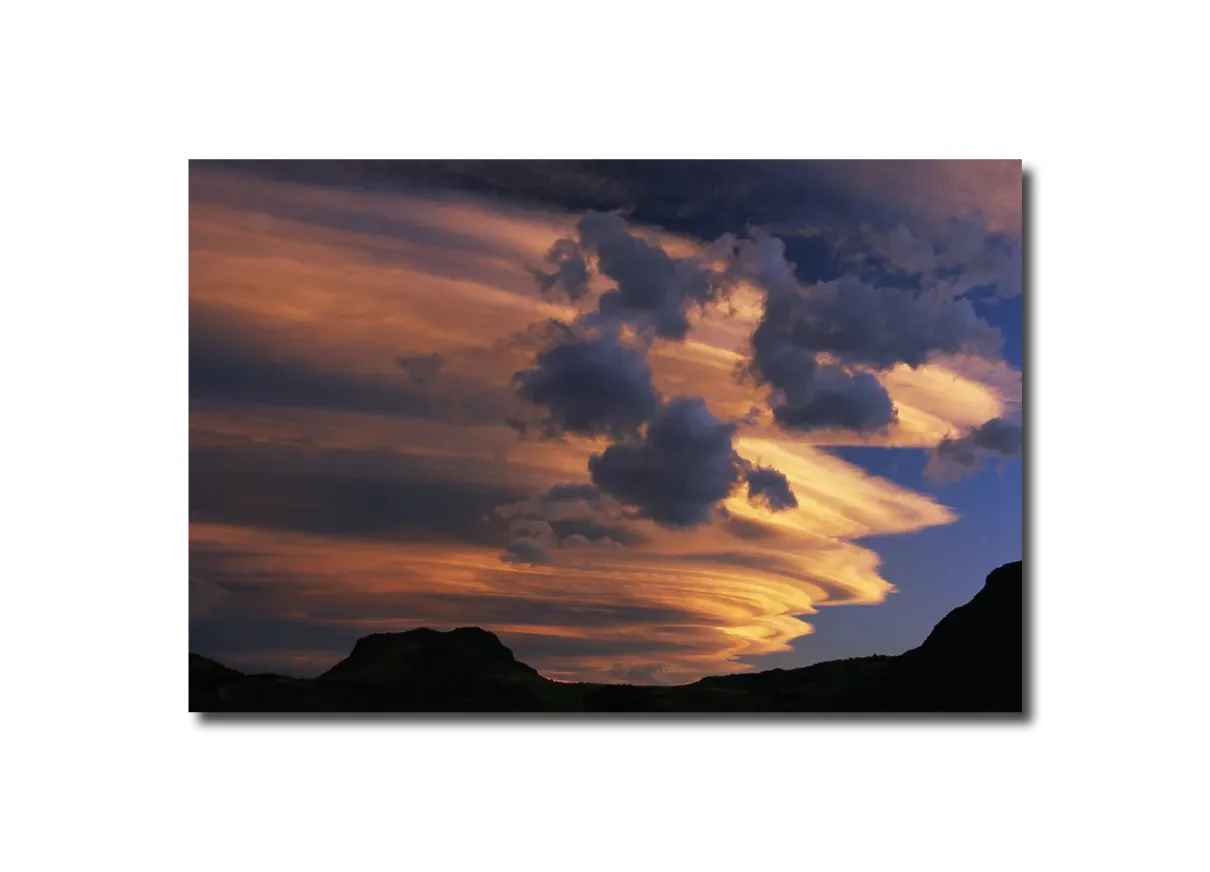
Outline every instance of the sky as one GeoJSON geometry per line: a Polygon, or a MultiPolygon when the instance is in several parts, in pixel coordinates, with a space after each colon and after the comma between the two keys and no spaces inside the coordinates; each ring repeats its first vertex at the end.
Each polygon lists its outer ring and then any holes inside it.
{"type": "Polygon", "coordinates": [[[973,597],[992,568],[1022,557],[1022,181],[1020,161],[191,162],[190,169],[190,649],[240,669],[311,677],[334,665],[366,633],[476,625],[497,633],[519,658],[555,680],[677,684],[720,673],[791,666],[914,648],[944,614],[973,597]]]}

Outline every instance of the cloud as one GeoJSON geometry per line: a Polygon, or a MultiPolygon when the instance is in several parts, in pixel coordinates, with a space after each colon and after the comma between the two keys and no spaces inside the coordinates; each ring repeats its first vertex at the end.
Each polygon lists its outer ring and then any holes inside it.
{"type": "Polygon", "coordinates": [[[799,297],[769,295],[761,321],[750,337],[751,356],[744,370],[756,383],[770,386],[769,406],[775,420],[784,430],[801,431],[836,428],[864,431],[880,431],[896,420],[895,407],[887,391],[875,377],[866,372],[851,372],[837,365],[819,365],[816,352],[796,328],[794,313],[799,297]]]}
{"type": "Polygon", "coordinates": [[[266,344],[245,338],[252,330],[209,317],[204,313],[191,308],[189,343],[189,390],[191,399],[248,402],[427,418],[439,417],[445,411],[438,399],[416,389],[397,373],[382,375],[346,372],[295,356],[276,353],[266,344]]]}
{"type": "Polygon", "coordinates": [[[737,538],[753,541],[765,540],[775,538],[778,534],[778,530],[770,525],[754,520],[738,516],[733,516],[723,521],[720,526],[729,534],[737,538]]]}
{"type": "Polygon", "coordinates": [[[637,547],[651,544],[651,539],[637,530],[633,525],[625,524],[612,517],[607,517],[600,521],[589,518],[576,518],[558,519],[550,521],[554,533],[559,542],[565,544],[570,537],[581,536],[590,542],[613,543],[612,547],[637,547]]]}
{"type": "Polygon", "coordinates": [[[533,565],[549,563],[550,559],[547,549],[540,543],[535,540],[522,538],[515,540],[508,545],[500,558],[502,562],[513,564],[533,565]]]}
{"type": "Polygon", "coordinates": [[[548,416],[543,424],[546,433],[555,435],[567,432],[588,436],[608,435],[618,437],[633,433],[656,412],[659,400],[646,359],[640,351],[623,343],[615,333],[609,332],[556,344],[538,354],[531,368],[519,371],[513,376],[519,398],[547,410],[548,416]]]}
{"type": "Polygon", "coordinates": [[[210,404],[255,403],[269,406],[391,416],[403,418],[485,424],[498,423],[508,410],[512,395],[504,388],[482,385],[458,376],[442,376],[441,391],[431,383],[447,360],[442,354],[398,356],[391,367],[391,357],[386,354],[381,372],[353,366],[344,361],[323,359],[312,346],[290,344],[287,331],[269,329],[254,320],[235,317],[201,301],[191,299],[189,335],[189,393],[191,401],[203,401],[210,404]]]}
{"type": "MultiPolygon", "coordinates": [[[[762,316],[749,338],[750,357],[739,373],[771,388],[769,403],[775,419],[784,429],[805,431],[836,428],[863,431],[881,431],[897,420],[895,407],[885,387],[870,371],[886,371],[900,364],[920,368],[935,354],[966,353],[996,355],[1004,340],[998,331],[978,316],[971,302],[948,293],[914,291],[903,288],[874,285],[852,275],[803,288],[794,276],[794,265],[786,260],[784,242],[757,231],[751,238],[733,243],[730,271],[757,284],[764,293],[762,316]]],[[[905,230],[892,236],[896,254],[919,265],[932,266],[931,248],[905,230]]]]}
{"type": "Polygon", "coordinates": [[[555,271],[547,273],[540,270],[532,271],[544,296],[555,296],[555,292],[560,289],[570,302],[575,303],[587,294],[590,275],[587,261],[578,244],[572,239],[562,238],[555,242],[545,256],[546,262],[555,266],[555,271]]]}
{"type": "Polygon", "coordinates": [[[492,511],[495,516],[509,519],[509,538],[527,538],[547,549],[555,547],[576,548],[592,546],[614,548],[645,544],[648,540],[628,527],[616,522],[621,512],[616,505],[608,505],[605,497],[595,485],[571,483],[553,485],[547,492],[522,501],[500,505],[492,511]]]}
{"type": "Polygon", "coordinates": [[[409,377],[413,384],[423,386],[434,379],[438,374],[444,362],[444,355],[435,352],[430,354],[402,355],[396,357],[396,364],[409,377]]]}
{"type": "Polygon", "coordinates": [[[846,363],[867,365],[877,369],[885,369],[901,362],[914,367],[924,364],[932,353],[999,353],[1003,339],[999,331],[980,318],[969,300],[890,287],[877,287],[853,277],[817,284],[795,301],[789,333],[795,346],[829,354],[846,363]]]}
{"type": "Polygon", "coordinates": [[[734,425],[720,420],[711,414],[701,397],[673,399],[655,415],[642,438],[628,443],[613,445],[590,459],[589,468],[593,481],[603,492],[636,509],[639,515],[666,527],[692,527],[707,521],[713,509],[731,493],[741,478],[742,462],[733,447],[734,425]]]}
{"type": "Polygon", "coordinates": [[[925,273],[930,272],[936,268],[938,259],[937,252],[932,242],[915,236],[909,228],[900,223],[881,240],[881,252],[893,263],[910,272],[925,273]]]}
{"type": "Polygon", "coordinates": [[[769,467],[752,466],[746,473],[749,501],[755,505],[762,505],[774,512],[790,508],[797,508],[798,502],[785,475],[778,471],[769,467]]]}
{"type": "Polygon", "coordinates": [[[504,518],[529,517],[550,521],[569,520],[584,514],[590,515],[596,510],[603,509],[603,495],[595,485],[584,483],[562,483],[551,486],[545,493],[519,502],[506,504],[495,507],[494,514],[504,518]]]}
{"type": "Polygon", "coordinates": [[[602,294],[598,303],[600,316],[631,324],[640,329],[651,329],[659,337],[681,340],[689,331],[687,312],[692,305],[702,305],[717,297],[723,288],[722,277],[693,258],[673,258],[660,247],[627,232],[625,221],[616,213],[587,212],[578,225],[581,247],[597,255],[599,272],[617,282],[617,287],[602,294]]]}
{"type": "Polygon", "coordinates": [[[620,543],[613,540],[606,536],[596,539],[591,539],[583,535],[577,533],[566,537],[560,541],[560,546],[564,548],[579,548],[594,547],[617,548],[623,547],[620,543]]]}
{"type": "Polygon", "coordinates": [[[515,537],[528,537],[544,545],[550,543],[553,539],[553,530],[550,524],[545,521],[530,519],[518,519],[512,521],[509,526],[510,534],[515,537]]]}
{"type": "Polygon", "coordinates": [[[601,502],[601,491],[594,485],[588,484],[565,483],[552,486],[544,497],[549,502],[571,501],[580,500],[592,504],[601,502]]]}
{"type": "Polygon", "coordinates": [[[897,420],[897,412],[886,389],[873,375],[864,372],[850,373],[838,367],[830,366],[817,369],[813,378],[799,394],[793,395],[783,391],[780,397],[774,401],[772,408],[775,421],[785,429],[806,431],[829,428],[839,428],[862,432],[883,430],[897,420]]]}
{"type": "Polygon", "coordinates": [[[727,268],[732,274],[748,278],[765,290],[771,300],[785,300],[794,298],[800,292],[794,264],[787,259],[785,242],[759,227],[752,227],[748,239],[740,240],[727,233],[714,244],[728,253],[730,260],[727,268]]]}
{"type": "Polygon", "coordinates": [[[1008,459],[1020,457],[1022,445],[1022,430],[1020,425],[1003,418],[993,418],[974,428],[957,438],[945,437],[937,446],[925,468],[925,474],[932,479],[942,482],[953,482],[976,472],[981,468],[986,458],[993,456],[1008,459]]]}
{"type": "Polygon", "coordinates": [[[522,495],[516,486],[480,480],[486,471],[481,463],[465,460],[459,477],[431,466],[422,453],[411,455],[373,451],[336,450],[281,444],[191,445],[189,455],[190,521],[245,525],[267,530],[307,532],[341,539],[410,541],[437,538],[500,547],[502,536],[495,536],[481,518],[495,506],[522,495]]]}
{"type": "MultiPolygon", "coordinates": [[[[925,288],[933,288],[950,297],[957,297],[979,288],[993,287],[997,298],[1017,297],[1022,292],[1023,250],[1019,234],[996,233],[988,230],[985,217],[979,212],[967,217],[949,219],[933,239],[918,236],[901,222],[889,231],[881,232],[865,227],[862,238],[878,261],[889,268],[918,276],[925,288]]],[[[868,260],[868,253],[859,250],[855,256],[859,263],[868,260]]]]}

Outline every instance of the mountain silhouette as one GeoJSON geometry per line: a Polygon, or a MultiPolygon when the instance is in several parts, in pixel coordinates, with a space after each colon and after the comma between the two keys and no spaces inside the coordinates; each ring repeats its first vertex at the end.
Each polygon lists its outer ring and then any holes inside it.
{"type": "Polygon", "coordinates": [[[442,632],[430,629],[371,634],[358,640],[349,656],[315,679],[299,679],[267,674],[244,674],[196,654],[190,654],[190,710],[208,712],[723,712],[1023,712],[1023,564],[1019,561],[994,569],[973,599],[944,616],[921,645],[897,656],[878,655],[826,662],[796,669],[713,676],[688,685],[666,687],[553,682],[518,660],[495,634],[473,626],[442,632]]]}

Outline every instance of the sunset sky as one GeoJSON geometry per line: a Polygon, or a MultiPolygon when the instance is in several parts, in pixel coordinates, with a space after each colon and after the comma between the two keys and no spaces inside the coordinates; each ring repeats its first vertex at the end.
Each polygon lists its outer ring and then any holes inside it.
{"type": "Polygon", "coordinates": [[[1022,178],[1020,161],[856,162],[192,162],[190,176],[190,649],[241,669],[313,676],[345,656],[359,636],[378,631],[479,626],[497,633],[519,658],[553,679],[678,684],[714,674],[905,650],[919,644],[942,615],[971,598],[991,568],[1022,557],[1022,178]]]}

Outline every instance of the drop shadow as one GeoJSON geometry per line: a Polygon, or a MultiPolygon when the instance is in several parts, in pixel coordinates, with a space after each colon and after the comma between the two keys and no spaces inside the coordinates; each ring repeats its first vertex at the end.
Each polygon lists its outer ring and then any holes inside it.
{"type": "Polygon", "coordinates": [[[1031,495],[1034,491],[1032,480],[1034,435],[1033,418],[1029,404],[1034,360],[1032,315],[1034,222],[1032,214],[1034,182],[1034,169],[1022,166],[1022,370],[1021,380],[1022,436],[1022,615],[1022,695],[1023,715],[1031,724],[1035,714],[1033,637],[1034,617],[1033,575],[1034,569],[1032,546],[1034,540],[1031,495]]]}
{"type": "Polygon", "coordinates": [[[639,725],[700,726],[747,724],[774,725],[791,724],[843,724],[852,726],[896,724],[908,726],[948,726],[963,727],[976,724],[1032,725],[1036,716],[1033,639],[1034,635],[1033,546],[1035,539],[1031,496],[1034,492],[1032,455],[1035,442],[1032,414],[1025,414],[1031,392],[1034,354],[1032,314],[1034,226],[1033,201],[1035,170],[1022,166],[1022,408],[1023,412],[1022,473],[1023,524],[1022,529],[1022,712],[735,712],[386,712],[279,712],[267,713],[221,712],[191,713],[202,726],[300,726],[344,724],[432,724],[473,728],[479,725],[527,728],[609,723],[639,725]]]}
{"type": "Polygon", "coordinates": [[[892,723],[925,725],[1018,724],[1030,721],[1030,715],[1023,713],[971,713],[967,712],[893,713],[745,712],[741,713],[683,712],[622,713],[602,712],[503,713],[284,713],[200,713],[195,716],[204,726],[261,726],[387,723],[394,724],[434,724],[471,727],[480,725],[531,727],[538,726],[593,725],[607,723],[642,725],[692,725],[733,724],[842,723],[855,726],[892,723]]]}

